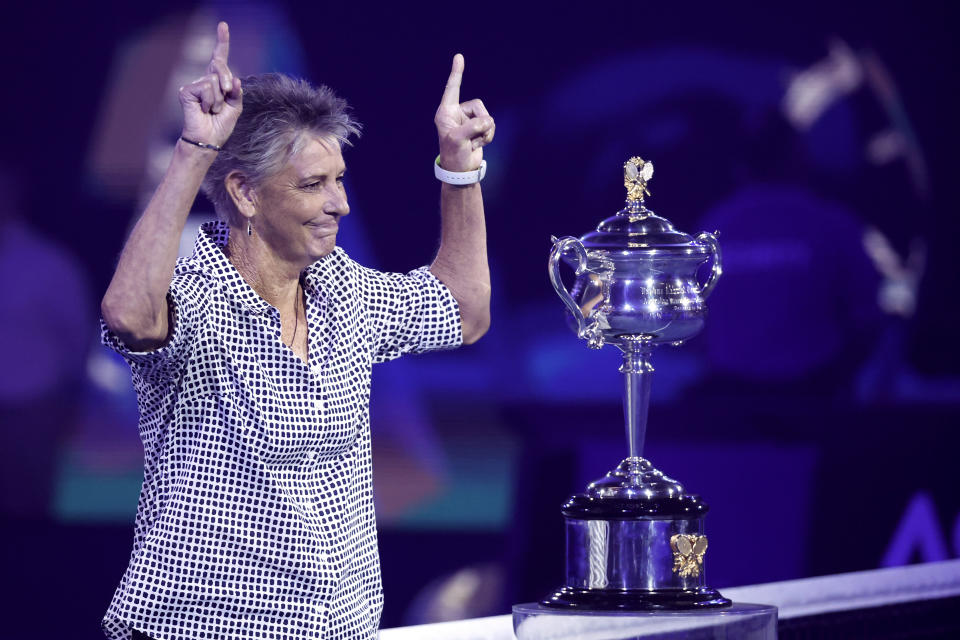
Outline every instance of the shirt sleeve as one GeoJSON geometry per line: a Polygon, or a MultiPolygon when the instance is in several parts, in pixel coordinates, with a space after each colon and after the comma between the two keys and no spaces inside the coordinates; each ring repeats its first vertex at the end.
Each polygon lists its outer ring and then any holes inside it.
{"type": "Polygon", "coordinates": [[[127,346],[118,335],[108,328],[102,317],[100,318],[101,342],[121,355],[129,364],[133,372],[146,380],[157,382],[171,379],[177,376],[190,353],[202,319],[206,298],[202,281],[188,274],[173,277],[167,296],[170,312],[171,336],[163,346],[151,351],[136,351],[127,346]]]}
{"type": "Polygon", "coordinates": [[[404,354],[454,348],[462,345],[462,332],[459,306],[448,288],[433,275],[425,266],[405,274],[381,272],[358,265],[359,289],[366,310],[374,362],[383,362],[394,359],[404,354]]]}

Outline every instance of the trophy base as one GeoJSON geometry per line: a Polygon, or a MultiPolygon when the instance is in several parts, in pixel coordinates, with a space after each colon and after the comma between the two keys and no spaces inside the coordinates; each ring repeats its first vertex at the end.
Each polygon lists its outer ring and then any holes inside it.
{"type": "Polygon", "coordinates": [[[540,602],[543,607],[579,611],[617,611],[628,612],[687,611],[728,607],[732,602],[706,585],[703,564],[708,542],[704,532],[704,518],[709,507],[695,495],[641,499],[606,498],[577,493],[564,504],[562,509],[566,531],[566,579],[563,586],[540,602]]]}
{"type": "Polygon", "coordinates": [[[679,611],[728,607],[733,603],[714,589],[703,587],[692,590],[666,589],[660,590],[625,589],[595,589],[564,586],[540,602],[542,606],[553,608],[573,610],[620,611],[679,611]]]}
{"type": "Polygon", "coordinates": [[[596,611],[548,608],[536,603],[517,604],[512,607],[514,633],[517,640],[582,640],[586,638],[602,638],[606,640],[728,640],[734,638],[738,640],[777,640],[777,608],[772,606],[737,602],[727,607],[693,610],[624,611],[620,610],[596,611]]]}

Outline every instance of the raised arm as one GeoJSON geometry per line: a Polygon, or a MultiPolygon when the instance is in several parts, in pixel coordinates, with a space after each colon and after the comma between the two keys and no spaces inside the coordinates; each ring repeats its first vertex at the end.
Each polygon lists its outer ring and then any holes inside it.
{"type": "MultiPolygon", "coordinates": [[[[485,334],[490,324],[490,284],[482,194],[479,182],[461,187],[443,183],[441,187],[441,244],[430,271],[448,287],[460,306],[463,340],[468,344],[476,341],[485,334]]],[[[483,158],[481,148],[493,140],[495,126],[493,119],[479,99],[459,103],[459,95],[464,63],[463,55],[458,54],[454,57],[451,71],[435,119],[439,138],[440,166],[448,171],[465,172],[479,168],[483,158]]]]}
{"type": "Polygon", "coordinates": [[[229,137],[242,109],[241,81],[233,76],[227,64],[229,49],[229,30],[226,23],[220,22],[217,31],[217,41],[206,75],[179,90],[179,98],[184,114],[183,138],[177,142],[170,164],[161,182],[125,244],[113,277],[101,302],[101,311],[105,323],[132,349],[143,351],[156,349],[167,341],[171,329],[166,295],[172,278],[180,239],[190,209],[205,175],[216,156],[215,150],[188,143],[183,139],[221,147],[229,137]]]}

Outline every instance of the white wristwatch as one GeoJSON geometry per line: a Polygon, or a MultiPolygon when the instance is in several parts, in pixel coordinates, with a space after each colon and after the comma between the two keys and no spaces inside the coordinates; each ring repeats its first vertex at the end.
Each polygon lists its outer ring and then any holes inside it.
{"type": "Polygon", "coordinates": [[[480,182],[485,177],[486,167],[486,160],[482,160],[480,167],[475,170],[464,172],[453,172],[443,169],[440,165],[440,156],[438,155],[435,161],[434,166],[435,175],[437,179],[443,182],[454,185],[467,185],[480,182]]]}

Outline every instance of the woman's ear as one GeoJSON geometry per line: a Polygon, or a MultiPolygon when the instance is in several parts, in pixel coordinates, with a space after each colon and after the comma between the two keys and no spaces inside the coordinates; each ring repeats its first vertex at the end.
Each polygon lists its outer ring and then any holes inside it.
{"type": "Polygon", "coordinates": [[[241,215],[246,218],[252,218],[257,212],[257,210],[254,191],[250,182],[244,174],[236,170],[230,172],[224,179],[225,187],[232,200],[234,205],[241,215]]]}

